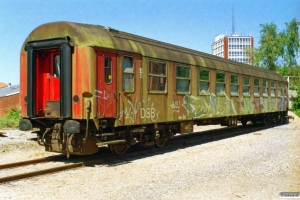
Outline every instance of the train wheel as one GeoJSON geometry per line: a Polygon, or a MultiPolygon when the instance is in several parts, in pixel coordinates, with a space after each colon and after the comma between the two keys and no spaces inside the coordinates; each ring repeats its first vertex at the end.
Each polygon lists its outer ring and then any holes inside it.
{"type": "Polygon", "coordinates": [[[263,120],[264,125],[267,126],[270,124],[268,122],[270,121],[265,117],[263,120]]]}
{"type": "Polygon", "coordinates": [[[122,155],[125,154],[128,148],[126,144],[127,143],[121,143],[119,144],[109,145],[110,150],[114,153],[118,155],[122,155]]]}
{"type": "Polygon", "coordinates": [[[257,123],[257,121],[253,119],[251,121],[253,125],[256,125],[257,123]]]}
{"type": "Polygon", "coordinates": [[[241,120],[242,125],[244,128],[247,124],[247,120],[241,120]]]}
{"type": "Polygon", "coordinates": [[[166,139],[164,138],[160,138],[155,140],[155,145],[158,147],[163,147],[166,141],[166,139]]]}

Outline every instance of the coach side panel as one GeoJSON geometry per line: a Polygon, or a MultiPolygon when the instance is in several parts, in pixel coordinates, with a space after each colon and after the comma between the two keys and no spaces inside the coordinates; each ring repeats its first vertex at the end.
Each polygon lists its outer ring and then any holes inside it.
{"type": "Polygon", "coordinates": [[[119,55],[118,60],[118,77],[122,79],[118,82],[119,94],[119,107],[117,125],[151,124],[155,123],[181,121],[222,117],[231,116],[238,116],[263,113],[284,111],[286,108],[285,83],[267,79],[258,78],[254,76],[247,76],[242,74],[226,72],[226,69],[220,70],[216,70],[208,67],[196,66],[157,59],[138,56],[133,54],[124,53],[119,55]]]}

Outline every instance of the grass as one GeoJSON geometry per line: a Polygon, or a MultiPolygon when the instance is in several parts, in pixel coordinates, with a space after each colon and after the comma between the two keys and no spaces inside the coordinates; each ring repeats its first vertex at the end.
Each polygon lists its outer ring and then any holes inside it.
{"type": "Polygon", "coordinates": [[[19,114],[19,109],[15,107],[11,107],[9,110],[9,111],[5,116],[0,118],[0,128],[18,128],[19,126],[19,122],[21,119],[20,115],[19,114]]]}
{"type": "Polygon", "coordinates": [[[300,109],[296,109],[298,110],[292,110],[293,113],[299,117],[300,117],[300,109]]]}

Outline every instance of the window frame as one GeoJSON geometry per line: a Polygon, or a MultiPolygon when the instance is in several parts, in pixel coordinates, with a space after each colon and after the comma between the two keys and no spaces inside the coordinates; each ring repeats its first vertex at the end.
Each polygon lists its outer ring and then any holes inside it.
{"type": "Polygon", "coordinates": [[[276,85],[275,81],[270,81],[270,95],[271,97],[275,97],[276,96],[275,91],[275,85],[276,85]]]}
{"type": "Polygon", "coordinates": [[[60,70],[61,66],[60,68],[61,63],[60,54],[56,54],[58,55],[54,55],[53,58],[53,64],[52,69],[53,67],[52,71],[53,69],[53,77],[56,78],[60,78],[61,76],[61,68],[60,70]]]}
{"type": "Polygon", "coordinates": [[[279,82],[277,84],[277,97],[282,97],[282,84],[283,83],[279,82]],[[280,95],[279,93],[280,90],[280,95]]]}
{"type": "Polygon", "coordinates": [[[239,96],[239,75],[233,74],[231,74],[230,77],[230,95],[233,96],[239,96]],[[232,86],[235,86],[236,88],[236,93],[232,93],[232,86]],[[237,83],[233,83],[233,77],[237,78],[236,81],[237,79],[237,83]]]}
{"type": "Polygon", "coordinates": [[[176,73],[175,71],[176,75],[175,73],[176,79],[176,89],[175,89],[177,94],[189,94],[191,91],[191,67],[189,66],[182,65],[180,64],[176,64],[176,73]],[[188,91],[178,91],[177,85],[177,81],[180,81],[178,80],[188,81],[188,91]],[[177,76],[177,68],[187,68],[188,70],[188,76],[190,77],[186,78],[188,77],[181,77],[177,76]]]}
{"type": "Polygon", "coordinates": [[[261,80],[258,78],[254,78],[253,85],[253,96],[256,97],[260,97],[260,84],[261,80]],[[258,90],[258,91],[256,94],[255,91],[256,87],[258,90]],[[258,80],[258,84],[256,84],[256,80],[258,80]]]}
{"type": "Polygon", "coordinates": [[[104,63],[104,71],[103,76],[104,74],[104,80],[107,85],[113,84],[112,83],[113,79],[112,68],[112,60],[110,56],[106,56],[103,61],[104,63]],[[108,68],[106,65],[106,59],[109,58],[110,60],[110,65],[108,68]],[[106,73],[109,71],[110,74],[108,74],[106,73]],[[107,82],[107,80],[111,80],[109,81],[111,82],[107,82]],[[106,70],[106,69],[110,69],[110,70],[106,70]],[[108,75],[108,77],[106,76],[108,75]],[[110,79],[109,78],[110,75],[110,79]]]}
{"type": "Polygon", "coordinates": [[[210,95],[210,71],[209,69],[199,68],[198,69],[198,87],[197,85],[198,91],[198,95],[210,95]],[[201,80],[200,71],[204,71],[208,72],[208,80],[202,79],[201,80]],[[207,91],[202,92],[200,85],[202,83],[207,83],[207,91]]]}
{"type": "Polygon", "coordinates": [[[225,72],[217,71],[216,70],[215,79],[216,77],[216,81],[215,94],[218,96],[225,96],[226,94],[226,74],[225,72]],[[224,76],[224,82],[218,82],[217,79],[217,75],[219,74],[223,74],[224,76]],[[225,85],[223,86],[223,90],[222,92],[218,92],[217,94],[217,87],[218,89],[217,85],[225,85]]]}
{"type": "Polygon", "coordinates": [[[168,93],[167,92],[167,81],[168,75],[167,70],[168,72],[167,67],[167,63],[163,61],[153,60],[149,60],[148,63],[147,75],[147,79],[148,83],[147,84],[147,88],[149,93],[164,94],[168,93]],[[150,79],[151,77],[164,78],[164,90],[151,90],[150,83],[150,79]],[[150,73],[150,68],[151,64],[149,63],[153,63],[162,64],[165,66],[165,74],[163,75],[156,74],[150,73]]]}
{"type": "Polygon", "coordinates": [[[248,96],[249,98],[250,94],[250,84],[251,86],[250,81],[251,80],[250,77],[243,76],[243,96],[248,96]],[[244,90],[246,86],[248,88],[248,92],[246,93],[245,94],[244,90]],[[248,79],[248,83],[245,83],[245,79],[248,79]]]}
{"type": "Polygon", "coordinates": [[[134,71],[135,71],[134,57],[132,56],[127,55],[123,55],[122,58],[122,88],[123,92],[132,93],[135,91],[135,75],[134,71]],[[132,62],[131,65],[132,63],[132,72],[126,72],[123,68],[124,60],[125,56],[126,58],[130,58],[132,62]],[[124,88],[124,75],[129,75],[132,74],[131,83],[132,88],[131,90],[126,88],[124,88]]]}
{"type": "Polygon", "coordinates": [[[283,83],[282,87],[283,85],[282,89],[283,87],[283,95],[281,96],[286,97],[287,93],[288,87],[286,83],[283,83]]]}
{"type": "Polygon", "coordinates": [[[268,80],[264,79],[263,82],[263,97],[268,97],[268,92],[269,92],[268,88],[269,84],[268,86],[268,80]]]}

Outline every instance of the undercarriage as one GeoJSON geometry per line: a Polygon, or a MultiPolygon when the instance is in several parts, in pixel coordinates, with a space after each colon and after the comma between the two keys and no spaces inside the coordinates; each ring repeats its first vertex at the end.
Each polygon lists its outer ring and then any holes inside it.
{"type": "Polygon", "coordinates": [[[103,146],[107,146],[114,154],[124,154],[129,147],[138,144],[142,146],[150,146],[154,145],[158,147],[162,147],[166,141],[172,138],[178,133],[182,134],[193,132],[193,126],[196,125],[200,126],[206,125],[219,124],[223,126],[237,126],[238,122],[245,126],[249,120],[254,124],[259,123],[263,123],[265,126],[277,123],[285,123],[286,112],[278,112],[276,113],[267,113],[254,115],[234,116],[207,119],[203,119],[169,123],[153,124],[129,126],[115,127],[111,126],[110,123],[101,123],[97,129],[95,125],[92,121],[88,123],[84,120],[59,120],[39,119],[31,120],[25,119],[20,123],[20,127],[38,127],[40,130],[36,132],[38,136],[38,144],[45,146],[46,151],[61,153],[68,155],[90,155],[98,152],[98,147],[103,146]]]}

